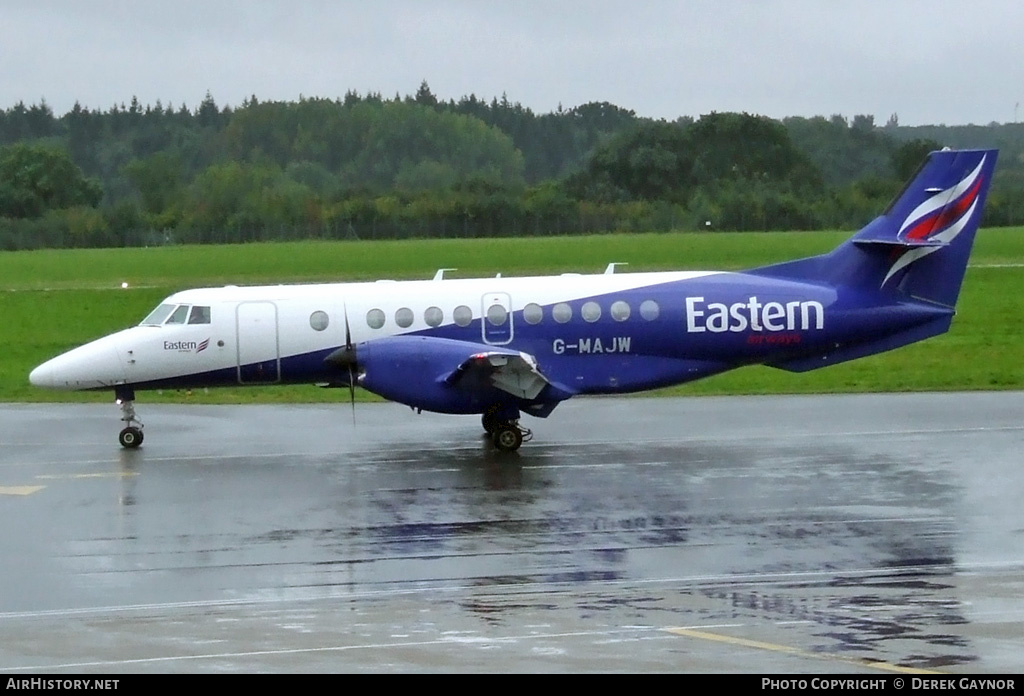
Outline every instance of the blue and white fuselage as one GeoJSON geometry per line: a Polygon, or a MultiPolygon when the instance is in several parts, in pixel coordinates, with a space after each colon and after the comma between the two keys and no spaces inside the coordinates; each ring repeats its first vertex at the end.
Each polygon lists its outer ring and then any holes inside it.
{"type": "MultiPolygon", "coordinates": [[[[993,151],[941,151],[931,157],[889,210],[830,254],[746,272],[613,273],[514,278],[446,279],[330,284],[208,288],[183,291],[170,296],[140,325],[102,338],[41,364],[29,377],[34,385],[57,389],[111,389],[130,406],[135,390],[299,383],[363,387],[386,398],[421,409],[447,413],[480,413],[500,448],[517,449],[524,430],[517,425],[520,413],[546,417],[558,403],[575,395],[634,392],[682,383],[745,365],[764,364],[793,371],[803,371],[886,350],[948,330],[997,153],[993,151]]],[[[133,447],[141,441],[141,430],[125,444],[133,447]]],[[[133,429],[134,410],[123,417],[133,429]]]]}

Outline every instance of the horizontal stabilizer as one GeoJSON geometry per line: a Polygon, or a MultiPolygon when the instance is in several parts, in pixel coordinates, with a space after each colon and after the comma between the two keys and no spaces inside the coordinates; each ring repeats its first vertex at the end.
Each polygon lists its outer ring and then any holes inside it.
{"type": "Polygon", "coordinates": [[[933,240],[903,240],[902,239],[854,239],[853,243],[858,246],[869,248],[875,245],[881,245],[889,247],[897,247],[907,249],[925,247],[942,247],[948,245],[949,241],[933,240]]]}

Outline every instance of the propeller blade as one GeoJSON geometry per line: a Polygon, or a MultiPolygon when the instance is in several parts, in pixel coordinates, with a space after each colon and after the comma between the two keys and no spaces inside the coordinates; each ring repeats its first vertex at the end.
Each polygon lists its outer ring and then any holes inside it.
{"type": "Polygon", "coordinates": [[[347,363],[350,392],[350,399],[353,423],[355,426],[355,389],[353,367],[355,360],[355,351],[352,343],[350,327],[347,311],[347,304],[343,304],[343,310],[345,326],[346,342],[345,348],[350,357],[347,363]]]}
{"type": "Polygon", "coordinates": [[[350,397],[352,413],[353,424],[355,424],[355,389],[353,369],[350,362],[348,369],[348,373],[350,390],[350,397]]]}
{"type": "Polygon", "coordinates": [[[346,369],[348,378],[353,417],[353,423],[355,423],[355,382],[357,371],[357,357],[356,348],[352,341],[352,336],[347,311],[347,306],[343,305],[345,329],[345,345],[339,348],[324,358],[324,362],[335,367],[346,369]]]}

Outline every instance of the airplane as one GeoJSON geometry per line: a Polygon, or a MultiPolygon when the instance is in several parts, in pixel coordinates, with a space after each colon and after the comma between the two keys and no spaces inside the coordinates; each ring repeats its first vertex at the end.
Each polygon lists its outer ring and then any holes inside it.
{"type": "Polygon", "coordinates": [[[133,408],[137,390],[311,383],[349,389],[354,407],[356,386],[414,409],[453,414],[478,414],[497,451],[513,452],[533,435],[520,421],[522,414],[545,418],[563,401],[578,395],[638,392],[687,382],[755,363],[799,373],[894,349],[948,331],[996,162],[997,150],[945,150],[932,152],[885,211],[830,253],[740,272],[692,271],[617,273],[613,263],[602,274],[446,279],[442,268],[432,280],[207,288],[181,291],[166,298],[138,325],[91,342],[40,364],[28,376],[34,386],[62,390],[113,390],[125,426],[118,435],[121,446],[134,449],[143,443],[143,425],[133,408]]]}

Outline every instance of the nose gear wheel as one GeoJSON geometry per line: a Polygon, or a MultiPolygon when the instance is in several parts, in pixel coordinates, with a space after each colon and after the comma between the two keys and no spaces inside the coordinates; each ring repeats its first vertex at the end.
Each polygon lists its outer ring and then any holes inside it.
{"type": "Polygon", "coordinates": [[[144,424],[136,417],[136,413],[134,407],[134,400],[133,395],[118,396],[117,399],[122,414],[121,421],[127,424],[119,433],[118,440],[122,447],[129,449],[133,449],[139,447],[142,443],[144,438],[143,431],[144,424]]]}

